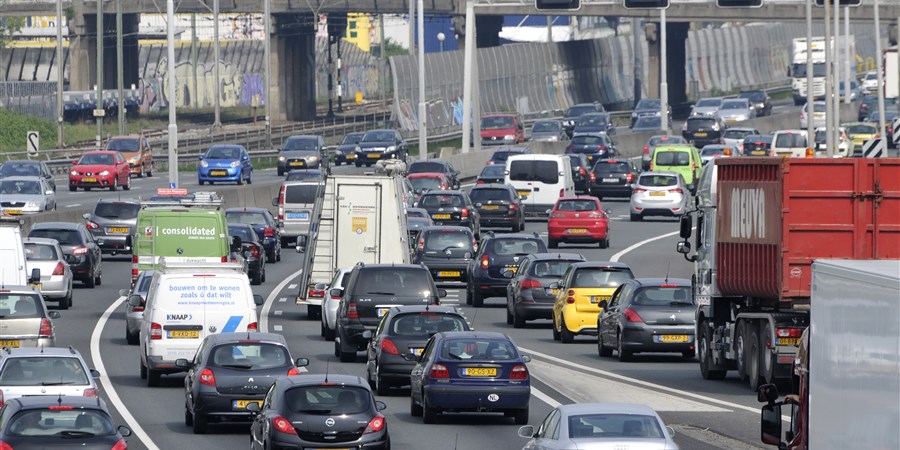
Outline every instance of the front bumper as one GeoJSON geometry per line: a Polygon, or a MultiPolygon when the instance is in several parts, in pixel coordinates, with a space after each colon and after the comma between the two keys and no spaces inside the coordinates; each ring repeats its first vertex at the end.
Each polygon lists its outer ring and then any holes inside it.
{"type": "Polygon", "coordinates": [[[77,188],[105,188],[113,185],[115,177],[116,176],[110,175],[104,177],[96,176],[91,177],[81,176],[76,177],[70,176],[69,181],[69,186],[77,188]]]}
{"type": "Polygon", "coordinates": [[[216,168],[208,167],[200,167],[198,170],[198,181],[214,182],[219,181],[238,181],[241,174],[241,168],[239,167],[216,168]]]}
{"type": "Polygon", "coordinates": [[[429,406],[448,411],[497,411],[523,409],[529,407],[530,395],[530,385],[505,385],[501,386],[481,385],[455,385],[451,384],[441,385],[431,384],[424,387],[424,395],[429,406]],[[491,401],[487,398],[493,393],[498,397],[496,401],[491,401]]]}

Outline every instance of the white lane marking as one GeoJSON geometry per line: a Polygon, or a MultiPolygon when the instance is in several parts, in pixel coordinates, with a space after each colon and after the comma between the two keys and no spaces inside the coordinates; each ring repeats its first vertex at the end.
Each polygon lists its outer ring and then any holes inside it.
{"type": "Polygon", "coordinates": [[[139,422],[134,418],[118,395],[113,384],[107,375],[100,351],[100,340],[102,332],[111,314],[125,301],[126,297],[123,296],[118,298],[110,307],[105,310],[96,324],[91,336],[90,344],[90,348],[95,368],[99,371],[101,375],[99,379],[110,402],[119,413],[131,429],[136,437],[137,436],[148,450],[160,450],[141,426],[139,422]]]}
{"type": "Polygon", "coordinates": [[[272,314],[275,316],[282,316],[283,312],[282,310],[277,310],[272,314]]]}
{"type": "Polygon", "coordinates": [[[553,408],[561,406],[561,403],[557,401],[548,395],[537,389],[532,386],[531,389],[531,394],[535,397],[553,408]]]}
{"type": "Polygon", "coordinates": [[[288,287],[288,289],[296,289],[298,285],[296,284],[290,284],[288,287]]]}
{"type": "Polygon", "coordinates": [[[295,278],[303,273],[303,269],[301,269],[289,275],[283,280],[272,290],[264,303],[259,319],[261,332],[268,332],[268,314],[275,300],[280,294],[283,289],[295,278]]]}
{"type": "Polygon", "coordinates": [[[82,206],[80,205],[82,204],[78,203],[76,204],[64,205],[65,208],[70,208],[82,206]]]}
{"type": "Polygon", "coordinates": [[[675,232],[672,232],[644,240],[634,244],[615,254],[609,260],[613,262],[618,262],[624,255],[648,243],[658,240],[677,235],[679,234],[679,230],[675,232]]]}
{"type": "Polygon", "coordinates": [[[282,325],[274,325],[273,328],[273,330],[277,332],[281,332],[283,329],[282,325]]]}
{"type": "Polygon", "coordinates": [[[279,304],[280,303],[283,303],[287,301],[287,297],[282,297],[278,299],[279,304]]]}

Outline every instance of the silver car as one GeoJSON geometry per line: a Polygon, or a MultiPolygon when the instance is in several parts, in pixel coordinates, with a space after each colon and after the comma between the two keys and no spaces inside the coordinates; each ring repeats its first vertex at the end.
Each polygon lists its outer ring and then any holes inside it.
{"type": "Polygon", "coordinates": [[[746,121],[754,117],[755,114],[751,107],[749,100],[745,98],[741,99],[728,99],[724,100],[716,114],[727,124],[746,121]]]}
{"type": "Polygon", "coordinates": [[[95,379],[100,376],[99,372],[89,367],[78,351],[72,348],[45,347],[41,349],[12,348],[0,354],[0,385],[4,401],[25,396],[65,396],[98,397],[99,393],[95,379]]]}
{"type": "Polygon", "coordinates": [[[300,135],[298,136],[292,136],[285,140],[278,155],[277,172],[279,177],[292,169],[323,168],[330,170],[327,152],[324,140],[321,136],[313,135],[300,135]]]}
{"type": "Polygon", "coordinates": [[[736,154],[736,152],[734,148],[730,146],[717,144],[711,144],[703,147],[700,151],[701,160],[703,165],[705,165],[715,158],[726,156],[732,156],[736,154]]]}
{"type": "Polygon", "coordinates": [[[689,191],[681,175],[673,172],[644,172],[639,176],[637,181],[634,185],[630,202],[630,221],[639,221],[648,216],[658,216],[679,217],[685,212],[689,204],[689,191]]]}
{"type": "Polygon", "coordinates": [[[56,311],[48,311],[40,293],[32,287],[26,286],[5,286],[0,292],[0,333],[0,348],[51,347],[55,345],[55,334],[52,319],[60,318],[60,313],[56,311]]]}
{"type": "Polygon", "coordinates": [[[123,302],[126,321],[126,340],[129,345],[139,345],[139,333],[144,309],[154,270],[145,270],[140,273],[131,289],[123,289],[119,291],[120,296],[127,298],[133,295],[137,295],[141,297],[141,302],[137,305],[133,305],[127,301],[123,302]]]}
{"type": "Polygon", "coordinates": [[[559,141],[566,140],[568,137],[560,121],[556,120],[547,119],[545,120],[539,120],[534,122],[531,128],[530,139],[533,141],[559,141]]]}
{"type": "Polygon", "coordinates": [[[89,230],[100,248],[102,253],[114,255],[131,253],[131,237],[134,233],[134,228],[137,222],[137,216],[141,208],[140,202],[129,200],[100,199],[96,204],[92,212],[83,214],[86,226],[89,230]]]}
{"type": "Polygon", "coordinates": [[[722,133],[722,143],[735,149],[742,145],[745,137],[749,135],[758,135],[762,134],[756,129],[750,128],[733,127],[735,128],[729,128],[722,133]]]}
{"type": "Polygon", "coordinates": [[[57,301],[60,309],[67,309],[73,305],[73,276],[65,255],[55,239],[39,238],[24,238],[23,241],[28,274],[34,269],[39,269],[41,274],[40,292],[45,300],[57,301]]]}
{"type": "Polygon", "coordinates": [[[679,450],[678,445],[673,441],[674,430],[666,425],[655,411],[648,406],[639,404],[594,403],[560,405],[553,409],[536,429],[533,425],[519,427],[518,436],[529,439],[522,450],[533,450],[580,449],[584,450],[601,449],[654,450],[679,450]]]}
{"type": "Polygon", "coordinates": [[[341,300],[341,296],[335,297],[331,296],[329,291],[336,288],[343,290],[347,285],[352,268],[343,268],[335,271],[335,275],[330,283],[326,288],[326,294],[322,309],[321,320],[321,335],[328,341],[334,341],[336,328],[337,314],[341,300]]]}
{"type": "Polygon", "coordinates": [[[722,98],[704,98],[697,101],[692,108],[690,115],[691,117],[700,116],[715,116],[723,100],[722,98]]]}
{"type": "Polygon", "coordinates": [[[57,205],[55,192],[43,177],[35,176],[14,176],[3,178],[0,182],[0,211],[6,215],[12,215],[31,214],[55,210],[57,205]]]}
{"type": "Polygon", "coordinates": [[[306,248],[315,207],[317,199],[324,194],[324,182],[306,181],[292,181],[283,183],[278,197],[273,199],[273,205],[278,208],[278,217],[282,247],[285,247],[292,243],[302,248],[306,248]]]}

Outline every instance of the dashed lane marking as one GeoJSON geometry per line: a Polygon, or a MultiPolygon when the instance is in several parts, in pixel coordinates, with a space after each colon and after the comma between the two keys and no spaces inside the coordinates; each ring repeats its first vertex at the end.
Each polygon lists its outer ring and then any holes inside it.
{"type": "Polygon", "coordinates": [[[278,302],[283,303],[287,301],[287,297],[282,297],[278,299],[278,302]]]}
{"type": "Polygon", "coordinates": [[[273,325],[273,330],[277,332],[281,332],[283,329],[282,325],[273,325]]]}
{"type": "Polygon", "coordinates": [[[303,269],[301,269],[289,275],[277,285],[275,287],[270,293],[263,305],[259,319],[260,323],[260,332],[268,332],[268,314],[276,298],[278,298],[284,288],[292,281],[303,273],[303,269]]]}
{"type": "Polygon", "coordinates": [[[65,208],[70,208],[82,206],[81,205],[80,203],[75,203],[77,204],[64,205],[65,208]]]}
{"type": "Polygon", "coordinates": [[[283,315],[283,311],[279,310],[275,310],[273,314],[275,316],[281,316],[283,315]]]}
{"type": "Polygon", "coordinates": [[[296,284],[290,284],[289,286],[288,284],[288,289],[296,289],[298,285],[296,284]]]}

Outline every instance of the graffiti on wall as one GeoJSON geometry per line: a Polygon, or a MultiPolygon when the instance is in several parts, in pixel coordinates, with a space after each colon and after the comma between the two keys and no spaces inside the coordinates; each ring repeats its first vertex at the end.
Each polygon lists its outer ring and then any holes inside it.
{"type": "MultiPolygon", "coordinates": [[[[213,64],[198,63],[196,70],[190,62],[179,62],[175,68],[175,88],[176,96],[175,103],[177,107],[212,107],[215,102],[216,83],[213,64]]],[[[236,73],[229,63],[219,63],[220,78],[219,83],[219,102],[221,107],[248,106],[265,106],[265,84],[261,73],[236,73]]],[[[163,76],[140,78],[140,89],[142,93],[141,112],[153,112],[168,106],[168,79],[163,76]]],[[[155,74],[166,74],[166,59],[161,59],[158,63],[155,74]]]]}

